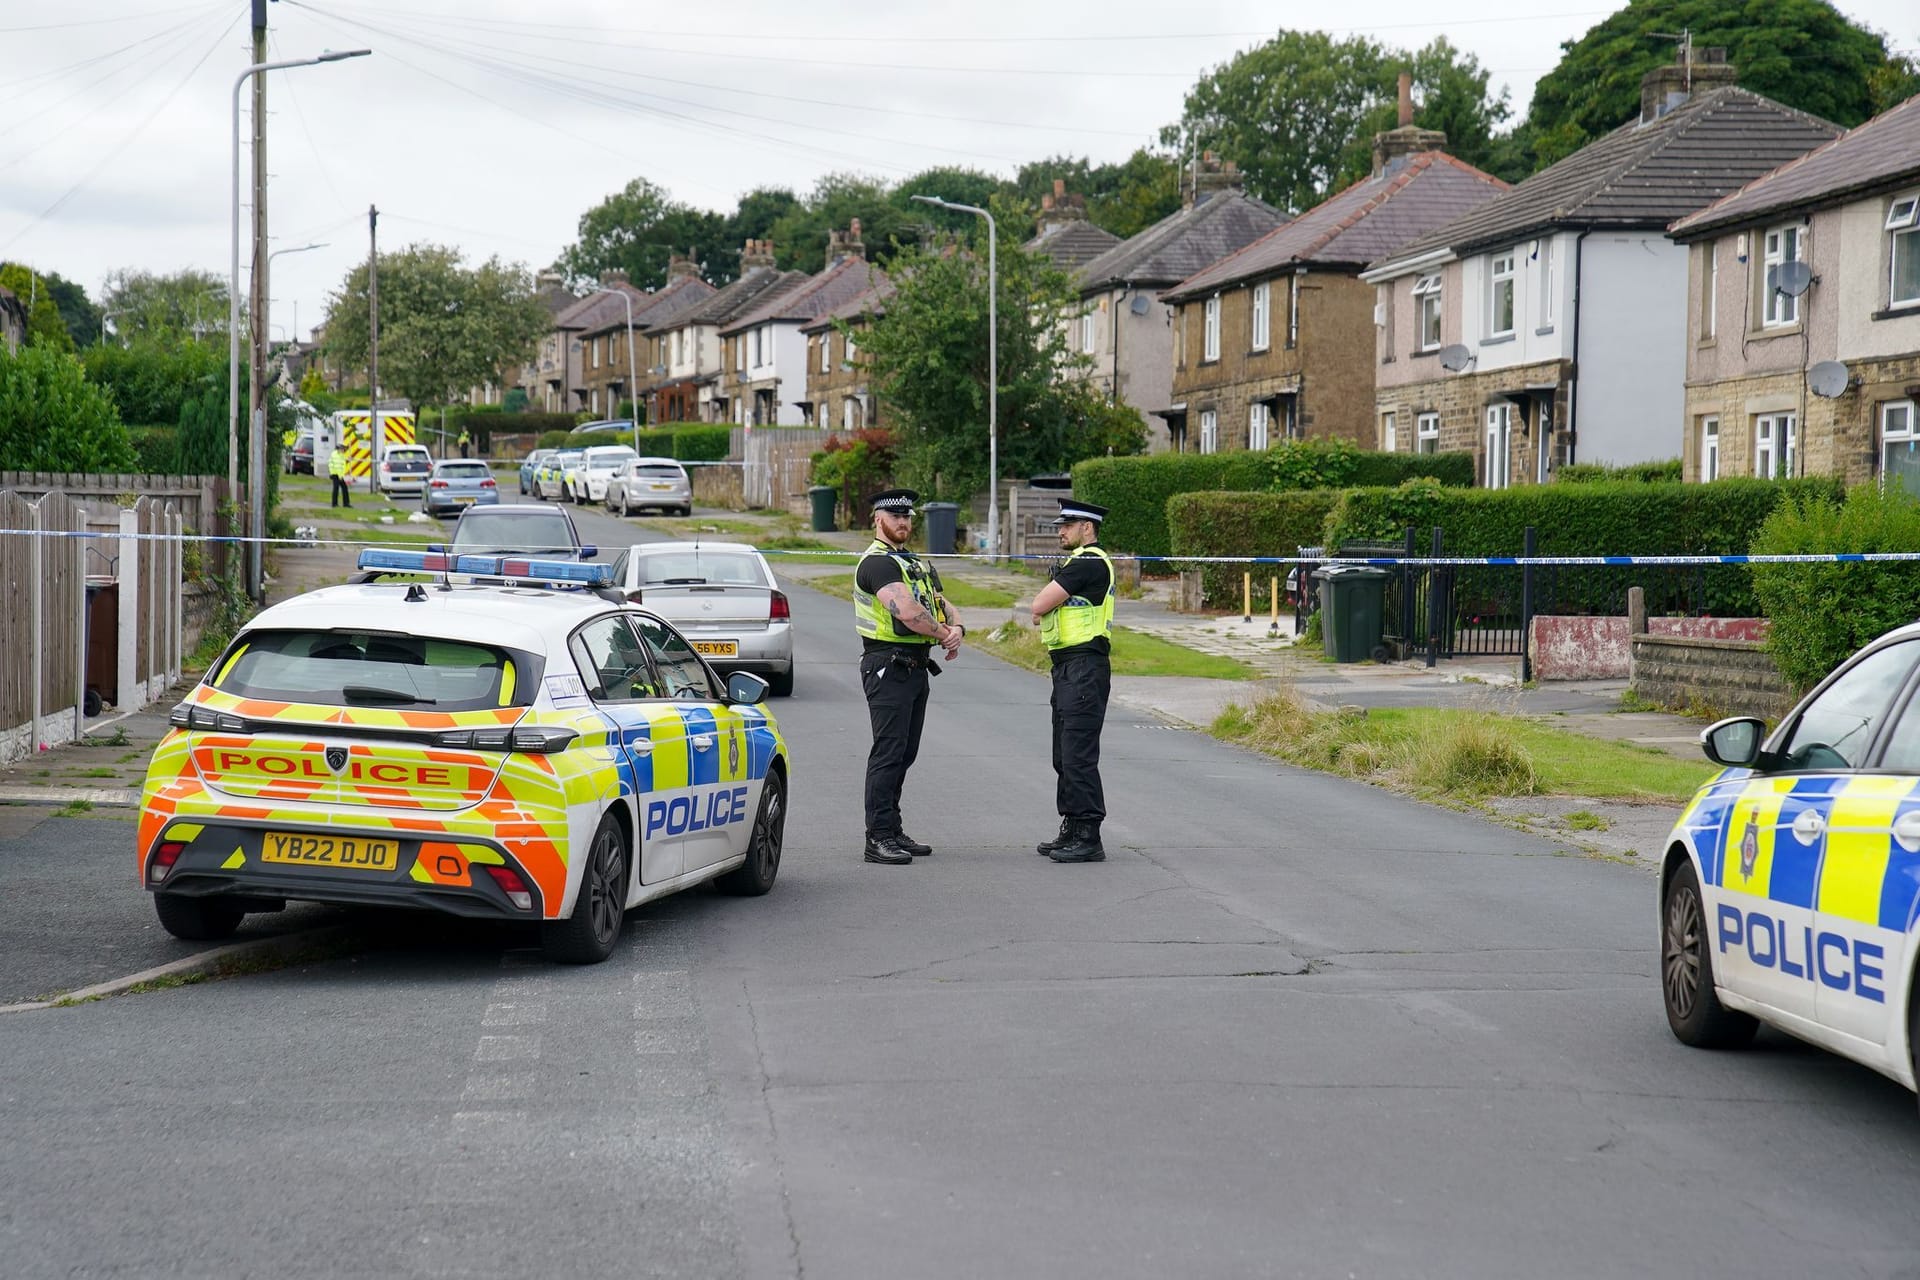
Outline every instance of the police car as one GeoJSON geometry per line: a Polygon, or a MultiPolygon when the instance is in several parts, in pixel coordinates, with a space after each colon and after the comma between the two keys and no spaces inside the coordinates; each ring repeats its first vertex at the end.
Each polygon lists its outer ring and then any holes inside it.
{"type": "Polygon", "coordinates": [[[539,923],[544,949],[558,962],[599,962],[613,951],[627,908],[710,880],[734,895],[764,895],[779,870],[786,812],[788,753],[773,717],[758,705],[768,686],[748,672],[721,683],[673,627],[609,590],[611,567],[569,561],[372,550],[360,556],[361,570],[441,576],[437,581],[377,582],[318,590],[259,613],[178,707],[147,771],[137,836],[138,873],[164,927],[178,938],[207,939],[230,935],[248,912],[280,910],[288,900],[426,907],[465,916],[539,923]],[[485,577],[502,585],[449,586],[450,575],[485,577]]]}
{"type": "Polygon", "coordinates": [[[1768,736],[1761,720],[1725,719],[1702,732],[1703,750],[1724,770],[1697,792],[1671,833],[1661,875],[1662,988],[1673,1034],[1689,1045],[1732,1048],[1750,1041],[1760,1021],[1841,1054],[1915,1089],[1920,1010],[1914,1001],[1916,917],[1920,912],[1920,624],[1896,630],[1865,647],[1827,678],[1768,736]]]}

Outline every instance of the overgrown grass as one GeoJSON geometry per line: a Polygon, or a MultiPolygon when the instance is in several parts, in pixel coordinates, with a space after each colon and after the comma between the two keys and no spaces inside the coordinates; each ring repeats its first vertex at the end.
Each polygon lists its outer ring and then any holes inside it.
{"type": "MultiPolygon", "coordinates": [[[[1113,629],[1111,667],[1115,676],[1176,676],[1236,680],[1255,679],[1259,673],[1235,659],[1202,653],[1145,633],[1118,626],[1113,629]]],[[[992,629],[969,633],[968,641],[987,653],[1034,671],[1048,671],[1052,663],[1036,629],[1008,623],[992,629]]]]}
{"type": "Polygon", "coordinates": [[[1648,803],[1682,803],[1716,770],[1708,762],[1692,763],[1634,744],[1601,741],[1555,729],[1533,718],[1486,711],[1436,708],[1378,709],[1362,714],[1313,711],[1291,690],[1281,689],[1248,707],[1230,706],[1211,726],[1212,735],[1309,767],[1391,785],[1425,795],[1471,800],[1497,795],[1553,794],[1648,803]]]}

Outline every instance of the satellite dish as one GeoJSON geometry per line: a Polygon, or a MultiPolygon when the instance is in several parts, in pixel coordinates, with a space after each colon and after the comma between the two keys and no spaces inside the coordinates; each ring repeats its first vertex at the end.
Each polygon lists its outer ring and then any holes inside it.
{"type": "Polygon", "coordinates": [[[1839,361],[1828,360],[1815,363],[1806,374],[1808,388],[1812,393],[1823,398],[1835,398],[1845,393],[1849,388],[1851,380],[1847,366],[1839,361]]]}
{"type": "Polygon", "coordinates": [[[1799,297],[1805,293],[1813,281],[1810,265],[1801,261],[1785,262],[1768,270],[1774,287],[1780,293],[1793,297],[1799,297]]]}
{"type": "Polygon", "coordinates": [[[1136,316],[1144,316],[1150,311],[1153,300],[1144,294],[1135,293],[1129,303],[1129,311],[1136,316]]]}
{"type": "Polygon", "coordinates": [[[1442,368],[1449,372],[1460,372],[1473,363],[1477,357],[1463,344],[1452,344],[1441,349],[1438,354],[1438,361],[1442,368]]]}

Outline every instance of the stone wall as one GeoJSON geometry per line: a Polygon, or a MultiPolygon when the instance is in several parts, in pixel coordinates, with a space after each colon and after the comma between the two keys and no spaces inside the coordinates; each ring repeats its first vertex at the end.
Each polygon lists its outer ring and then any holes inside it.
{"type": "Polygon", "coordinates": [[[1838,474],[1850,485],[1876,479],[1878,468],[1878,431],[1881,404],[1910,398],[1908,388],[1920,382],[1920,354],[1845,361],[1854,383],[1841,397],[1816,397],[1806,389],[1802,372],[1743,377],[1692,385],[1686,388],[1686,422],[1683,454],[1685,479],[1700,480],[1704,418],[1718,418],[1718,471],[1721,476],[1754,475],[1755,415],[1788,411],[1798,416],[1798,469],[1803,475],[1838,474]]]}
{"type": "MultiPolygon", "coordinates": [[[[1625,616],[1535,616],[1532,621],[1529,641],[1534,679],[1545,681],[1627,678],[1631,672],[1631,621],[1625,616]]],[[[1762,640],[1768,628],[1767,618],[1686,618],[1654,617],[1646,619],[1646,629],[1650,634],[1705,639],[1762,640]]]]}
{"type": "Polygon", "coordinates": [[[1760,642],[1644,634],[1631,637],[1632,690],[1644,700],[1664,705],[1706,708],[1720,715],[1753,715],[1775,722],[1794,706],[1795,695],[1760,642]]]}

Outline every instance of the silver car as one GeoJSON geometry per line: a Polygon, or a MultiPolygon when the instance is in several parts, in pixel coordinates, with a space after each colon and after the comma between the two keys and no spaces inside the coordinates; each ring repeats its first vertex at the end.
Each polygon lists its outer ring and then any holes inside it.
{"type": "Polygon", "coordinates": [[[649,508],[656,508],[690,517],[692,510],[691,482],[683,466],[677,460],[657,457],[641,457],[631,461],[610,479],[605,500],[608,508],[621,516],[649,508]]]}
{"type": "Polygon", "coordinates": [[[791,695],[794,684],[793,643],[790,606],[763,556],[749,544],[727,542],[662,542],[633,545],[620,554],[614,564],[614,584],[627,598],[673,624],[712,667],[724,673],[745,670],[764,676],[775,696],[791,695]]]}

